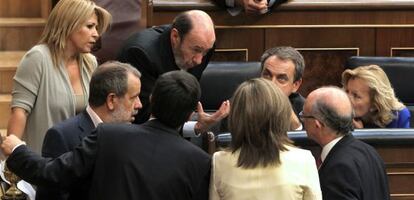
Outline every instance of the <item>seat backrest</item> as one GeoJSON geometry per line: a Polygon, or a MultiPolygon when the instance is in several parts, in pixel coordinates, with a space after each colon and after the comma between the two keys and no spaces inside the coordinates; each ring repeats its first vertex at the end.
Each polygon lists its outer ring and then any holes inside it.
{"type": "Polygon", "coordinates": [[[410,111],[412,116],[410,123],[411,127],[414,127],[414,89],[410,86],[413,84],[414,72],[414,58],[406,57],[371,57],[355,56],[349,58],[346,63],[345,68],[348,69],[353,69],[359,66],[363,66],[370,65],[374,64],[380,66],[384,70],[388,77],[394,89],[395,93],[399,100],[405,104],[410,111]]]}
{"type": "Polygon", "coordinates": [[[203,108],[208,111],[214,111],[218,109],[222,102],[229,99],[240,84],[245,81],[253,78],[260,77],[261,69],[260,62],[210,62],[206,68],[203,73],[200,81],[202,93],[201,98],[201,103],[203,104],[203,108]]]}
{"type": "Polygon", "coordinates": [[[407,105],[414,105],[414,90],[410,86],[412,85],[414,76],[414,58],[402,57],[367,57],[355,56],[348,59],[345,68],[349,69],[353,69],[359,66],[364,66],[374,64],[380,66],[386,73],[393,87],[397,97],[404,103],[407,105]]]}
{"type": "MultiPolygon", "coordinates": [[[[383,129],[356,129],[351,133],[354,137],[367,143],[373,146],[386,145],[391,145],[395,146],[402,145],[412,145],[414,141],[414,128],[406,129],[389,129],[385,128],[383,129]]],[[[306,131],[289,131],[287,135],[293,141],[296,146],[304,147],[315,146],[319,145],[316,143],[307,136],[306,131]]],[[[231,133],[227,132],[228,133],[222,133],[216,136],[216,148],[225,148],[229,146],[232,139],[231,133]]]]}

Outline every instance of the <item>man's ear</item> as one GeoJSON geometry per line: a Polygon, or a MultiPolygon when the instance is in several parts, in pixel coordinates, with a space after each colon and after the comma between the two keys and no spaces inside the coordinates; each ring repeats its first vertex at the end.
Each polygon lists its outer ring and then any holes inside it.
{"type": "Polygon", "coordinates": [[[291,92],[297,92],[297,91],[301,85],[302,81],[302,78],[294,82],[293,83],[293,91],[291,92]]]}
{"type": "Polygon", "coordinates": [[[180,38],[178,30],[176,28],[172,28],[170,34],[170,39],[173,47],[174,47],[178,46],[176,45],[180,43],[180,38]]]}
{"type": "Polygon", "coordinates": [[[312,119],[315,120],[315,126],[319,129],[323,128],[325,125],[325,124],[317,119],[312,119]]]}
{"type": "Polygon", "coordinates": [[[117,103],[117,99],[115,94],[113,93],[111,93],[107,95],[106,102],[106,107],[109,108],[107,109],[111,111],[115,109],[115,104],[117,103]]]}

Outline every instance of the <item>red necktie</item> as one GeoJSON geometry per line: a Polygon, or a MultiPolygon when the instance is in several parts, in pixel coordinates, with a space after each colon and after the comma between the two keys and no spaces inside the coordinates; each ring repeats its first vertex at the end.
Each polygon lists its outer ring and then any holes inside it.
{"type": "Polygon", "coordinates": [[[318,170],[322,164],[322,161],[320,155],[316,160],[316,163],[318,170]]]}

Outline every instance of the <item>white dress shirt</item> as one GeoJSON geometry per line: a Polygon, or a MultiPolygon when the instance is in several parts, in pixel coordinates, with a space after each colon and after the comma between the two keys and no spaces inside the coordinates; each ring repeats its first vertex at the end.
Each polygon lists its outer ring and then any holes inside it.
{"type": "Polygon", "coordinates": [[[343,138],[345,136],[341,136],[337,138],[336,138],[327,144],[322,148],[321,158],[322,164],[323,162],[329,153],[339,140],[343,138]]]}
{"type": "Polygon", "coordinates": [[[94,112],[96,111],[92,111],[94,110],[88,105],[86,109],[86,111],[90,117],[93,123],[95,128],[101,123],[103,123],[102,119],[94,112]]]}

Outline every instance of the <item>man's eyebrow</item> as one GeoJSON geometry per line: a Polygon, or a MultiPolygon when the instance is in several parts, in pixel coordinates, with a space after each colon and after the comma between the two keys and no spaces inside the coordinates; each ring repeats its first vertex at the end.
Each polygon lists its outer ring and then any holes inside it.
{"type": "Polygon", "coordinates": [[[285,73],[281,73],[283,74],[278,74],[275,76],[280,77],[286,78],[289,76],[285,73]]]}
{"type": "Polygon", "coordinates": [[[200,46],[197,45],[193,47],[197,49],[200,50],[204,50],[204,48],[200,46]]]}

